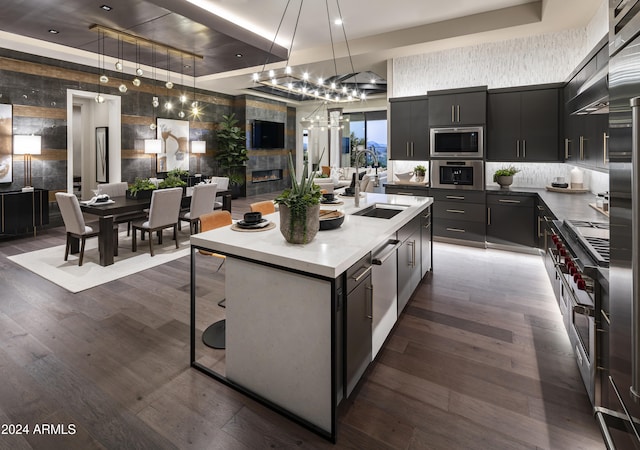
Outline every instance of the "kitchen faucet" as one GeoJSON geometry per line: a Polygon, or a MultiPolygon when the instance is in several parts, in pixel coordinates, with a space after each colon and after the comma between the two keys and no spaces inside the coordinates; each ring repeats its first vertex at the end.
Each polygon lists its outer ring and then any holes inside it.
{"type": "MultiPolygon", "coordinates": [[[[356,180],[354,188],[355,204],[356,207],[360,207],[359,206],[360,182],[358,168],[359,170],[358,164],[360,155],[368,153],[372,156],[374,162],[374,166],[378,166],[378,160],[376,155],[372,148],[370,149],[364,149],[358,150],[356,147],[355,154],[355,172],[356,180]]],[[[374,181],[375,185],[378,185],[377,174],[376,175],[376,180],[374,181]]]]}

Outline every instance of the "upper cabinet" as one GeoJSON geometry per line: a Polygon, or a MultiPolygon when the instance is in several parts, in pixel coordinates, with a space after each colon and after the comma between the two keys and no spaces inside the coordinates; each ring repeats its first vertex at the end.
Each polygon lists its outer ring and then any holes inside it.
{"type": "Polygon", "coordinates": [[[606,74],[608,67],[608,44],[606,39],[591,51],[583,63],[579,65],[571,79],[564,89],[564,125],[562,137],[562,151],[565,162],[592,169],[608,171],[608,145],[609,127],[608,90],[606,74]]]}
{"type": "Polygon", "coordinates": [[[418,97],[411,97],[390,99],[390,130],[391,134],[390,141],[391,145],[390,154],[390,159],[397,160],[427,160],[429,157],[429,123],[428,119],[429,109],[429,104],[426,96],[420,96],[418,97]]]}
{"type": "Polygon", "coordinates": [[[453,91],[433,91],[429,93],[429,123],[431,127],[438,126],[451,126],[482,125],[486,123],[486,106],[487,98],[486,87],[480,88],[472,88],[453,91]]]}
{"type": "Polygon", "coordinates": [[[561,92],[559,88],[497,91],[488,93],[487,108],[487,161],[540,162],[549,162],[562,161],[562,156],[559,150],[559,109],[561,92]]]}

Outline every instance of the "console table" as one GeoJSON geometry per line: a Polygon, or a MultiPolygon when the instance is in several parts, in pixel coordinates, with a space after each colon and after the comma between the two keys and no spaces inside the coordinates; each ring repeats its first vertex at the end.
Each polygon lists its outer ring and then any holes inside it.
{"type": "Polygon", "coordinates": [[[49,194],[48,190],[42,189],[35,189],[32,191],[12,191],[0,192],[0,234],[5,235],[16,235],[34,230],[33,231],[35,237],[37,227],[42,226],[49,223],[49,203],[48,198],[49,194]]]}

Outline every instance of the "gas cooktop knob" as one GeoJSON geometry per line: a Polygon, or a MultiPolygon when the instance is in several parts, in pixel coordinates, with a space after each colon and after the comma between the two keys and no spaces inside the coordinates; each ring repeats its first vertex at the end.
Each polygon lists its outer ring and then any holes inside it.
{"type": "Polygon", "coordinates": [[[572,265],[569,269],[569,271],[570,275],[575,277],[578,272],[578,271],[575,266],[572,265]]]}
{"type": "Polygon", "coordinates": [[[559,240],[557,235],[553,234],[555,235],[552,235],[552,241],[556,244],[557,244],[559,240]]]}
{"type": "Polygon", "coordinates": [[[579,283],[579,281],[585,282],[584,281],[582,278],[580,273],[576,270],[577,271],[573,274],[573,278],[575,283],[579,283]]]}
{"type": "Polygon", "coordinates": [[[561,256],[565,257],[567,254],[567,252],[565,248],[561,248],[559,251],[561,256]]]}
{"type": "Polygon", "coordinates": [[[585,280],[581,278],[582,279],[577,280],[576,284],[578,289],[581,290],[586,290],[586,284],[585,280]]]}

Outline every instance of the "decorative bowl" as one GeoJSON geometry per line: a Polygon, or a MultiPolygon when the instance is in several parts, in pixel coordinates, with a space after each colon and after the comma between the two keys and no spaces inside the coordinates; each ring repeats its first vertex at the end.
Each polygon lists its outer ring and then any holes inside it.
{"type": "Polygon", "coordinates": [[[396,173],[394,174],[397,179],[401,181],[405,181],[406,182],[410,180],[414,174],[413,172],[406,172],[402,173],[396,173]]]}
{"type": "Polygon", "coordinates": [[[339,228],[345,220],[345,215],[343,212],[335,210],[327,210],[321,209],[319,213],[320,214],[319,227],[320,230],[329,230],[339,228]]]}

